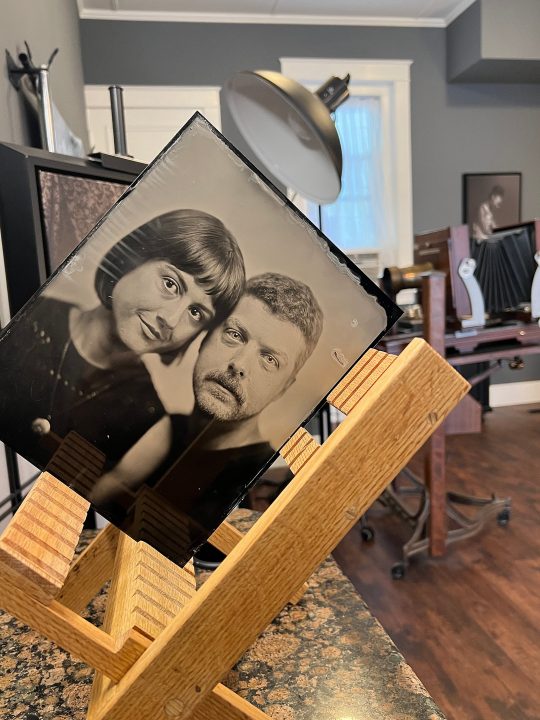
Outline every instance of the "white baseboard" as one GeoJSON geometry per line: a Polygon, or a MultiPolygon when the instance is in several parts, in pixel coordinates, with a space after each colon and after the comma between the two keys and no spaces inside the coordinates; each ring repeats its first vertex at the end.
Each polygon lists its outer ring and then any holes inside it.
{"type": "Polygon", "coordinates": [[[490,406],[495,407],[536,403],[540,403],[540,380],[528,381],[510,383],[490,384],[490,406]]]}

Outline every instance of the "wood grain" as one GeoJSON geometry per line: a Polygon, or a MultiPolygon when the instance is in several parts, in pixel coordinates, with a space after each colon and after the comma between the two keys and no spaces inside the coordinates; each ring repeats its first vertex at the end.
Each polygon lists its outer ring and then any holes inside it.
{"type": "Polygon", "coordinates": [[[230,553],[242,539],[244,535],[232,525],[226,521],[219,526],[209,538],[208,541],[210,543],[219,550],[226,555],[230,553]]]}
{"type": "Polygon", "coordinates": [[[121,643],[117,643],[106,633],[55,600],[45,605],[27,593],[25,589],[13,584],[3,575],[0,585],[0,606],[23,622],[44,635],[52,641],[92,667],[99,669],[114,679],[120,679],[148,647],[150,643],[147,638],[135,631],[130,632],[121,643]]]}
{"type": "MultiPolygon", "coordinates": [[[[195,594],[195,579],[192,563],[185,569],[179,567],[145,543],[136,541],[123,533],[119,533],[115,559],[103,626],[103,630],[116,642],[120,642],[135,629],[150,641],[156,638],[166,626],[195,594]]],[[[115,684],[107,673],[96,672],[89,704],[88,715],[89,720],[98,713],[106,698],[115,692],[115,684]]]]}
{"type": "MultiPolygon", "coordinates": [[[[150,640],[157,638],[180,611],[196,593],[193,564],[189,563],[185,568],[180,568],[147,544],[135,541],[124,534],[120,533],[103,628],[116,641],[123,639],[135,628],[150,640]]],[[[268,716],[223,686],[219,684],[204,701],[194,718],[205,720],[213,717],[222,720],[268,720],[268,716]]],[[[101,672],[96,672],[88,709],[88,720],[98,717],[105,702],[111,699],[117,691],[117,684],[101,672]]],[[[178,701],[172,701],[165,709],[166,716],[172,718],[177,717],[182,708],[178,701]]]]}
{"type": "Polygon", "coordinates": [[[294,474],[298,474],[315,454],[320,447],[319,443],[303,428],[299,428],[296,432],[283,446],[280,450],[280,454],[294,474]]]}
{"type": "Polygon", "coordinates": [[[27,495],[18,511],[0,538],[0,569],[18,585],[24,588],[28,594],[44,603],[48,602],[58,595],[68,574],[89,505],[90,504],[48,473],[42,473],[27,495]]]}
{"type": "MultiPolygon", "coordinates": [[[[271,720],[270,716],[265,713],[238,695],[228,688],[220,684],[207,696],[203,700],[200,704],[189,717],[189,720],[271,720]]],[[[179,717],[178,715],[168,714],[169,718],[179,717]]],[[[174,713],[174,704],[172,707],[174,713]]]]}
{"type": "Polygon", "coordinates": [[[391,365],[377,382],[249,532],[242,544],[242,551],[228,556],[187,606],[166,628],[139,661],[118,684],[114,696],[107,700],[96,717],[109,720],[165,719],[170,716],[165,708],[176,705],[179,709],[177,717],[189,717],[281,608],[293,591],[307,578],[371,504],[467,391],[469,385],[422,340],[412,343],[391,365]]]}
{"type": "Polygon", "coordinates": [[[348,414],[373,386],[394,361],[396,357],[370,348],[356,365],[328,396],[328,402],[343,413],[348,414]]]}
{"type": "Polygon", "coordinates": [[[117,545],[120,531],[113,525],[109,523],[96,537],[72,565],[63,588],[57,597],[58,601],[78,613],[82,612],[103,586],[112,576],[117,545]]]}

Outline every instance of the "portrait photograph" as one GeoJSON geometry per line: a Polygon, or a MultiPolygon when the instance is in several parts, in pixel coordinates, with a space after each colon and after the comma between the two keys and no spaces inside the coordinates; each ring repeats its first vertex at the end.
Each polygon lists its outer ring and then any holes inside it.
{"type": "Polygon", "coordinates": [[[515,224],[521,222],[521,173],[506,172],[495,174],[484,173],[476,174],[464,174],[463,179],[463,222],[468,225],[471,239],[480,242],[487,239],[496,229],[515,224]]]}
{"type": "Polygon", "coordinates": [[[96,225],[76,249],[4,329],[0,337],[0,439],[40,469],[48,471],[91,502],[97,511],[133,538],[146,541],[177,563],[184,564],[242,499],[287,439],[312,416],[347,371],[396,321],[401,311],[200,115],[196,114],[96,225]]]}

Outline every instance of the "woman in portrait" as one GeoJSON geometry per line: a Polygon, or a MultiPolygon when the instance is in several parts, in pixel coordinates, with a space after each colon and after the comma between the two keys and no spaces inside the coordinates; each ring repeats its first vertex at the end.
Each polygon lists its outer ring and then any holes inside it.
{"type": "MultiPolygon", "coordinates": [[[[38,296],[10,325],[1,341],[2,374],[10,380],[11,394],[0,399],[2,433],[7,442],[43,468],[69,433],[75,431],[82,453],[85,447],[93,453],[98,474],[112,465],[164,414],[165,410],[142,358],[149,353],[179,357],[200,333],[218,323],[235,305],[244,288],[245,276],[243,259],[236,240],[218,218],[200,211],[183,209],[165,213],[138,227],[115,244],[100,261],[93,283],[100,303],[89,310],[45,295],[38,296]]],[[[55,464],[55,474],[61,478],[62,469],[55,464]]]]}

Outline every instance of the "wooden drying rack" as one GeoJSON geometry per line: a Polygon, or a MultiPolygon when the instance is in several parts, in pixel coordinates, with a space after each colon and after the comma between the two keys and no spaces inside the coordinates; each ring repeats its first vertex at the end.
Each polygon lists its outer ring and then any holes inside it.
{"type": "Polygon", "coordinates": [[[72,560],[89,503],[49,474],[43,472],[0,539],[0,606],[97,670],[87,715],[88,720],[270,720],[266,714],[219,683],[259,635],[288,602],[302,595],[297,591],[468,391],[468,383],[422,340],[415,340],[397,357],[370,349],[329,396],[328,401],[348,417],[321,446],[302,428],[279,451],[296,477],[245,536],[225,521],[209,540],[228,556],[197,592],[192,567],[179,568],[143,541],[138,543],[109,524],[73,564],[72,560]],[[112,579],[103,627],[99,629],[79,615],[108,579],[112,579]]]}

